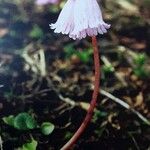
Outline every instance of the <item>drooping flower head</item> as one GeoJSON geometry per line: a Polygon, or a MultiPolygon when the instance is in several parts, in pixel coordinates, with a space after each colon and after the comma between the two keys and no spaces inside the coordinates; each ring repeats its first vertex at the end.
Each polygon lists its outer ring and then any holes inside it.
{"type": "Polygon", "coordinates": [[[39,5],[52,4],[57,4],[59,0],[36,0],[36,4],[39,5]]]}
{"type": "Polygon", "coordinates": [[[55,24],[52,24],[50,25],[51,29],[54,29],[54,32],[57,33],[68,34],[70,38],[77,39],[81,39],[86,37],[87,36],[95,36],[99,34],[103,34],[107,32],[107,28],[108,30],[110,27],[110,25],[104,22],[103,19],[101,10],[96,0],[68,0],[66,3],[59,16],[58,19],[55,24]]]}

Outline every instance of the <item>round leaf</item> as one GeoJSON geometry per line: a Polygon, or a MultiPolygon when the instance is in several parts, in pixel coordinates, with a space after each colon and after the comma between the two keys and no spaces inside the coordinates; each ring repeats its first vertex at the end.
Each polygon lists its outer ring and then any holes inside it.
{"type": "Polygon", "coordinates": [[[11,126],[15,125],[14,124],[14,118],[16,118],[12,115],[11,115],[7,117],[4,117],[2,118],[5,123],[11,126]]]}
{"type": "Polygon", "coordinates": [[[48,135],[52,133],[55,127],[54,124],[53,124],[49,122],[44,122],[41,126],[41,131],[44,135],[48,135]]]}
{"type": "Polygon", "coordinates": [[[33,120],[35,119],[30,116],[26,118],[26,127],[27,125],[28,129],[32,129],[36,128],[37,124],[35,120],[33,120]]]}
{"type": "Polygon", "coordinates": [[[20,130],[25,130],[32,129],[36,127],[36,123],[34,119],[27,113],[21,113],[17,115],[14,120],[14,127],[20,130]]]}
{"type": "Polygon", "coordinates": [[[36,140],[32,139],[33,140],[29,143],[25,143],[22,148],[22,150],[36,150],[38,144],[36,140]]]}

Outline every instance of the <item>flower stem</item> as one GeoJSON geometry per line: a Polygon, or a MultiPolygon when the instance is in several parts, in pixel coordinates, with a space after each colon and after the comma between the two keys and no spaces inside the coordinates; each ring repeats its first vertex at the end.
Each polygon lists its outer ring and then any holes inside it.
{"type": "Polygon", "coordinates": [[[78,130],[77,130],[73,136],[61,149],[62,150],[68,150],[72,149],[72,147],[76,142],[81,135],[87,127],[91,120],[93,115],[94,109],[96,106],[97,99],[99,91],[100,77],[100,66],[99,53],[98,49],[97,40],[95,36],[93,37],[92,38],[92,42],[93,48],[94,58],[95,74],[94,90],[93,93],[92,98],[89,109],[88,110],[84,120],[83,121],[81,125],[78,130]]]}

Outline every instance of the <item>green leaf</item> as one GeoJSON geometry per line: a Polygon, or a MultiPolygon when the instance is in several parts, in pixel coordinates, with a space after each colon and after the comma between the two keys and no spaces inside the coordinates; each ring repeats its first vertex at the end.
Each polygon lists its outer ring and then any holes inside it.
{"type": "Polygon", "coordinates": [[[34,118],[32,118],[31,116],[26,119],[26,124],[29,130],[30,129],[34,129],[37,125],[36,120],[35,122],[34,118]]]}
{"type": "Polygon", "coordinates": [[[96,123],[99,118],[105,118],[107,116],[107,112],[99,111],[100,110],[96,110],[94,111],[94,115],[92,121],[92,122],[96,123]]]}
{"type": "Polygon", "coordinates": [[[102,126],[101,128],[101,126],[93,132],[100,138],[104,132],[106,128],[106,126],[102,126]]]}
{"type": "Polygon", "coordinates": [[[146,55],[144,54],[138,54],[134,59],[135,64],[138,66],[143,66],[146,62],[146,55]]]}
{"type": "Polygon", "coordinates": [[[91,61],[91,57],[92,51],[91,49],[87,49],[87,50],[80,51],[76,51],[76,53],[75,53],[78,57],[83,63],[87,63],[91,61]]]}
{"type": "Polygon", "coordinates": [[[77,54],[78,58],[79,57],[81,61],[85,63],[89,62],[90,58],[88,53],[85,53],[81,52],[83,53],[80,52],[78,53],[77,54]]]}
{"type": "Polygon", "coordinates": [[[136,76],[143,79],[144,78],[148,78],[149,76],[149,72],[143,67],[136,67],[138,68],[134,68],[133,71],[136,76]]]}
{"type": "Polygon", "coordinates": [[[91,59],[92,49],[88,49],[80,51],[79,50],[75,50],[72,44],[68,44],[68,45],[64,47],[65,56],[67,59],[71,57],[72,55],[76,55],[83,63],[87,63],[91,61],[91,59]]]}
{"type": "Polygon", "coordinates": [[[44,34],[42,30],[38,25],[34,25],[32,30],[29,35],[31,38],[39,39],[43,37],[44,34]]]}
{"type": "Polygon", "coordinates": [[[102,68],[104,73],[107,74],[114,72],[114,69],[112,65],[104,65],[102,68]]]}
{"type": "Polygon", "coordinates": [[[52,133],[55,127],[54,124],[53,124],[49,122],[45,122],[43,123],[42,123],[41,127],[41,131],[44,135],[48,135],[52,133]]]}
{"type": "Polygon", "coordinates": [[[69,140],[73,135],[73,133],[72,133],[68,131],[65,133],[65,138],[64,136],[65,140],[69,140]]]}
{"type": "Polygon", "coordinates": [[[14,120],[14,127],[20,130],[24,130],[33,129],[37,126],[36,122],[33,117],[32,119],[32,116],[31,116],[27,113],[21,113],[17,115],[14,120]]]}
{"type": "Polygon", "coordinates": [[[74,49],[72,44],[68,44],[68,45],[64,47],[64,50],[66,59],[70,58],[74,53],[75,55],[75,49],[74,49]]]}
{"type": "Polygon", "coordinates": [[[38,143],[37,141],[32,138],[32,141],[30,143],[26,143],[19,149],[22,150],[36,150],[38,143]]]}
{"type": "Polygon", "coordinates": [[[12,115],[11,115],[7,117],[3,117],[2,120],[7,124],[11,126],[14,126],[14,118],[16,118],[12,115]]]}

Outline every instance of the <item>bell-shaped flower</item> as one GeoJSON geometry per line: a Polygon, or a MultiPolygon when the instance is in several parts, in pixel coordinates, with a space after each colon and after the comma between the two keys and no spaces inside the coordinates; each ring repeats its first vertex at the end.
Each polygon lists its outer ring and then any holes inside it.
{"type": "Polygon", "coordinates": [[[61,12],[56,23],[51,25],[50,25],[52,29],[56,29],[53,31],[57,33],[68,34],[70,38],[77,39],[81,39],[86,37],[87,36],[95,36],[99,34],[103,34],[107,32],[107,28],[108,30],[110,27],[110,25],[104,22],[101,10],[97,2],[97,0],[68,0],[61,12]]]}

